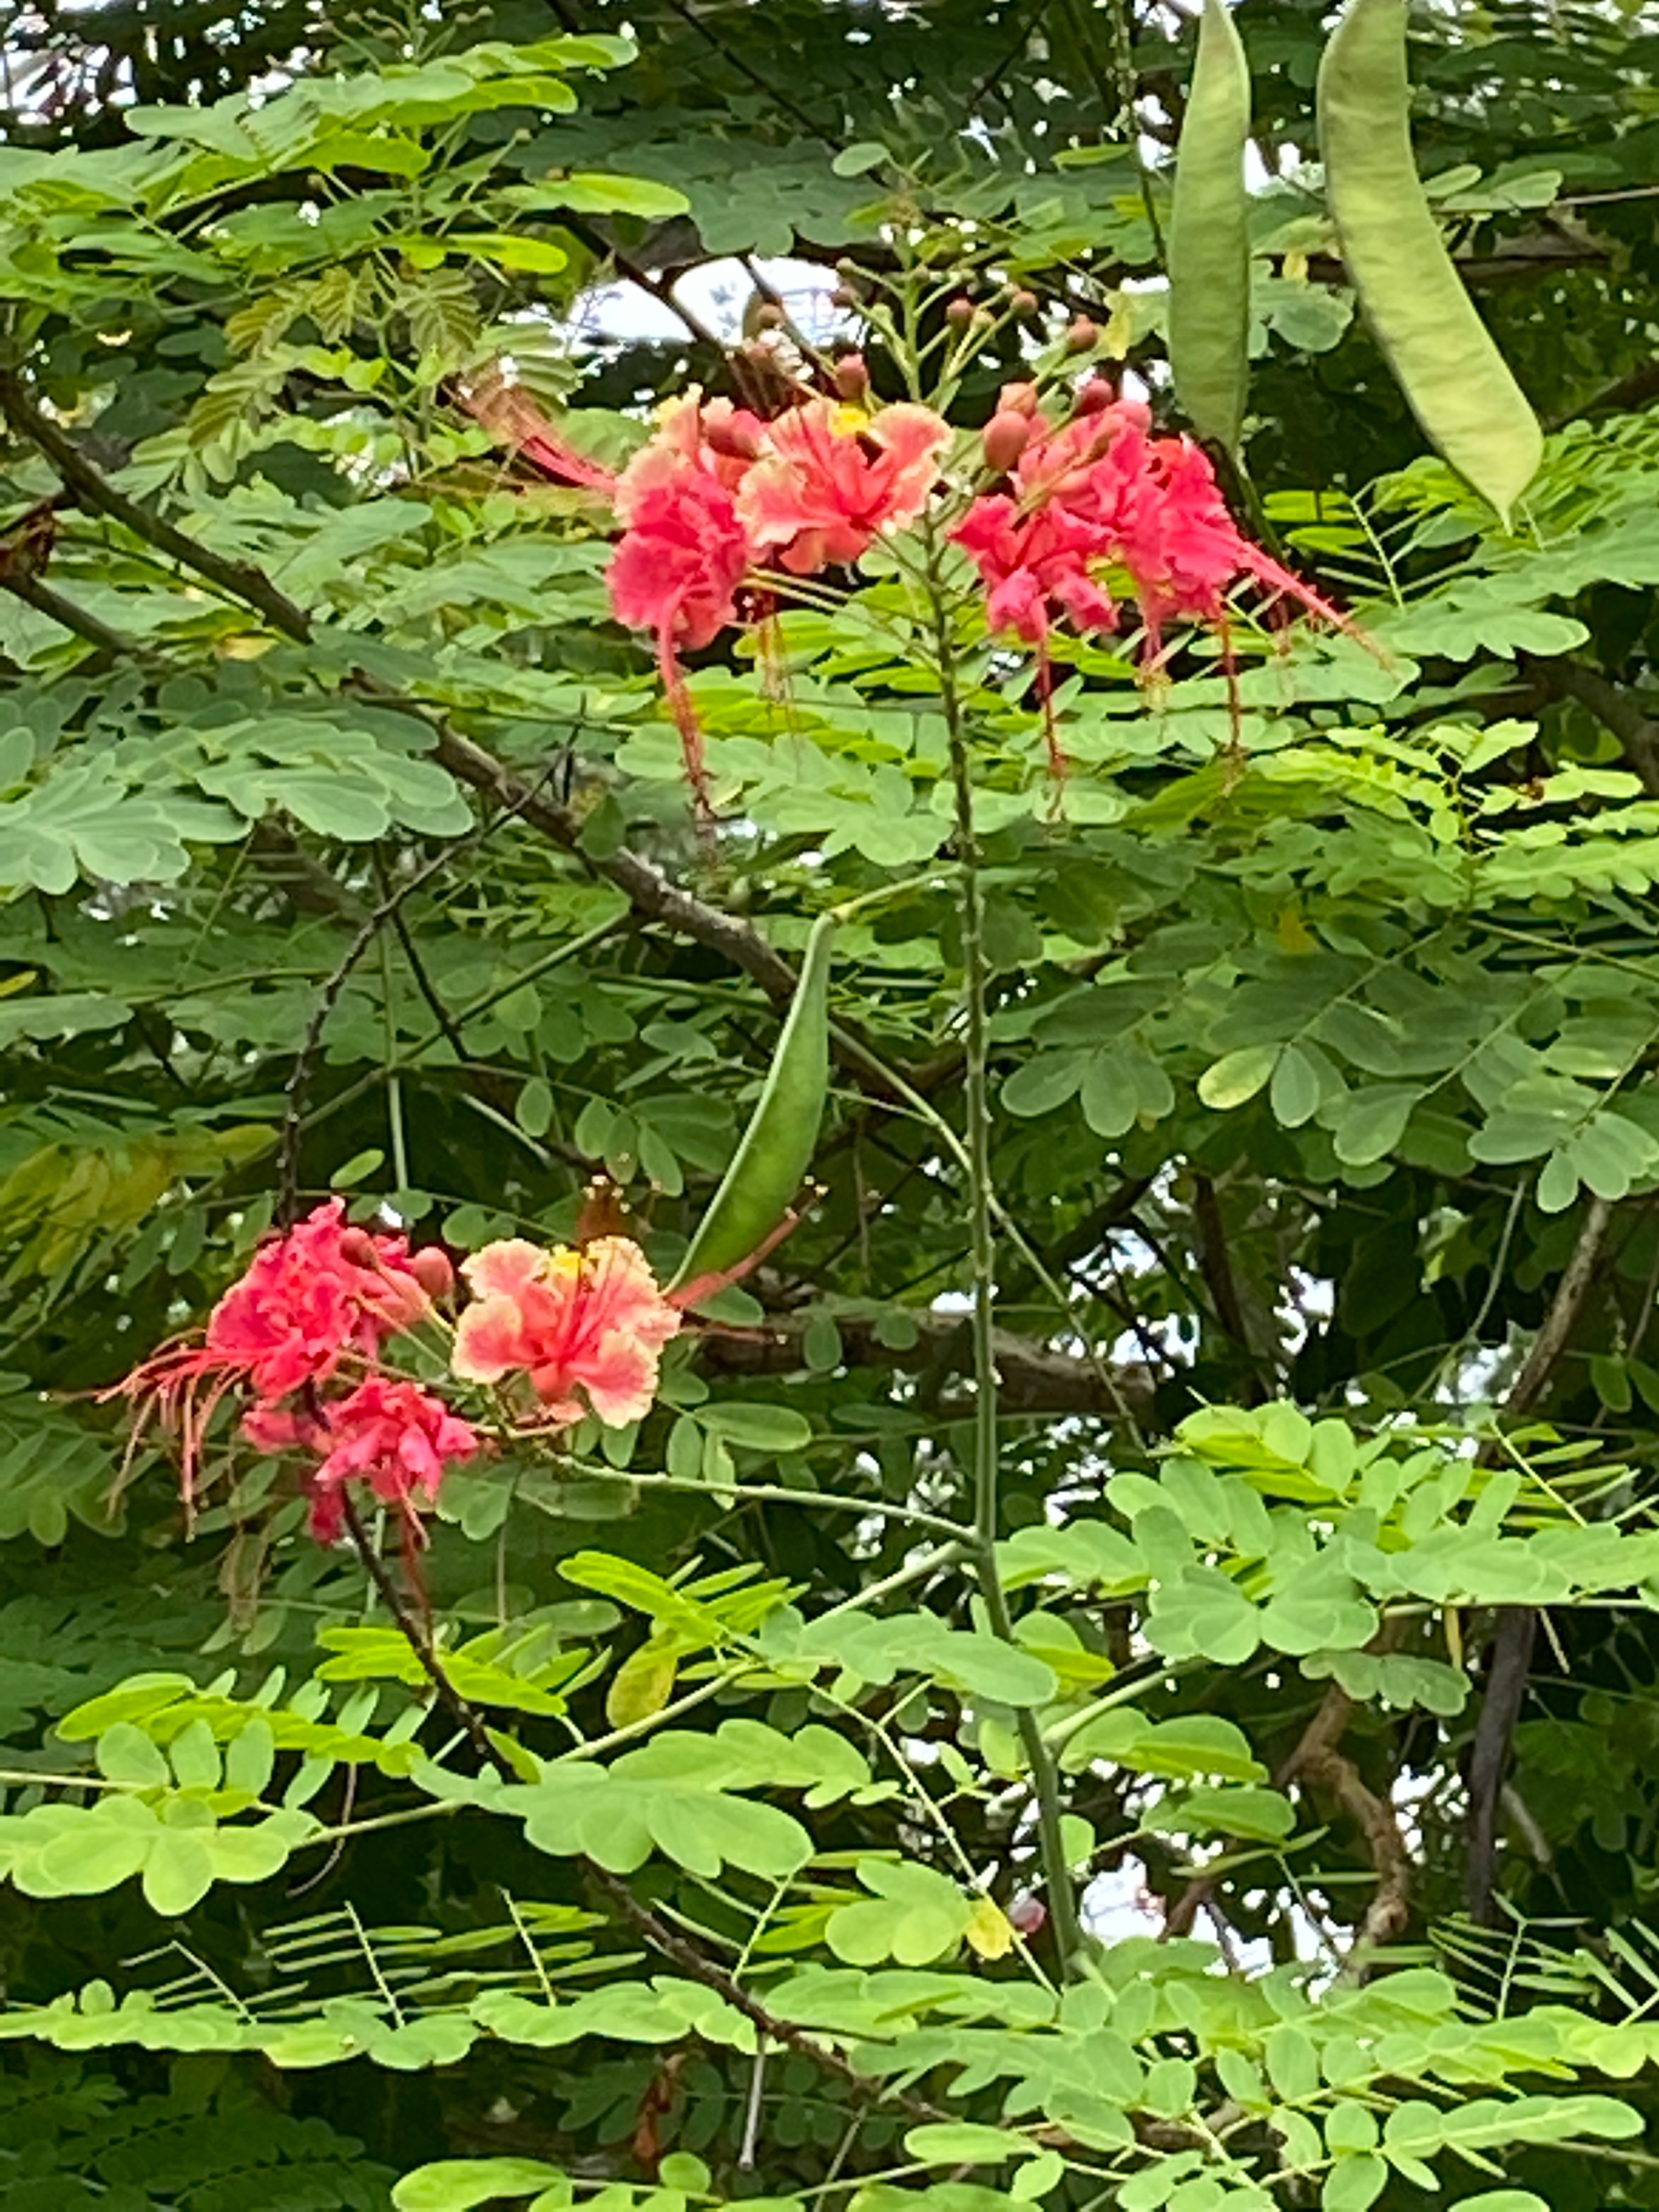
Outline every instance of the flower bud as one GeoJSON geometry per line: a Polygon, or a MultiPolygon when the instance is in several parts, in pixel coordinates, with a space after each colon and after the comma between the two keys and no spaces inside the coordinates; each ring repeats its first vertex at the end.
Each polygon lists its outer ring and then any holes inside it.
{"type": "Polygon", "coordinates": [[[1000,391],[997,412],[1012,412],[1028,417],[1034,416],[1038,408],[1040,397],[1036,385],[1030,381],[1006,383],[1000,391]]]}
{"type": "Polygon", "coordinates": [[[982,442],[987,463],[1000,475],[1013,469],[1031,435],[1032,423],[1025,415],[1006,408],[993,416],[984,428],[982,442]]]}
{"type": "Polygon", "coordinates": [[[1047,1909],[1042,1900],[1028,1891],[1020,1891],[1011,1901],[1006,1910],[1006,1917],[1011,1925],[1022,1936],[1031,1936],[1040,1931],[1047,1920],[1047,1909]]]}
{"type": "Polygon", "coordinates": [[[754,320],[757,327],[764,329],[775,329],[781,327],[787,319],[784,308],[775,301],[766,301],[756,311],[754,320]]]}
{"type": "Polygon", "coordinates": [[[975,311],[974,303],[964,295],[958,295],[949,301],[945,309],[945,319],[953,329],[963,329],[973,320],[975,311]]]}
{"type": "Polygon", "coordinates": [[[1020,288],[1012,292],[1010,301],[1010,307],[1015,316],[1023,319],[1029,319],[1036,316],[1040,309],[1040,302],[1036,295],[1027,289],[1020,288]]]}
{"type": "Polygon", "coordinates": [[[1099,342],[1098,328],[1095,322],[1086,315],[1079,315],[1072,323],[1066,332],[1065,343],[1067,351],[1079,354],[1092,351],[1099,342]]]}
{"type": "Polygon", "coordinates": [[[1074,413],[1080,417],[1091,416],[1103,411],[1115,403],[1116,395],[1110,383],[1103,377],[1094,376],[1088,379],[1079,387],[1074,398],[1074,413]]]}
{"type": "Polygon", "coordinates": [[[856,309],[862,304],[860,293],[851,285],[843,282],[836,287],[830,295],[831,305],[838,310],[845,312],[856,309]]]}
{"type": "Polygon", "coordinates": [[[868,397],[871,380],[862,353],[853,351],[841,356],[835,363],[833,373],[836,391],[845,402],[854,405],[868,397]]]}
{"type": "Polygon", "coordinates": [[[340,1234],[338,1250],[343,1260],[358,1267],[376,1268],[379,1264],[379,1256],[374,1241],[367,1231],[359,1226],[347,1226],[340,1234]]]}
{"type": "Polygon", "coordinates": [[[410,1254],[408,1261],[409,1271],[429,1297],[435,1300],[447,1297],[453,1291],[454,1279],[453,1270],[447,1255],[437,1245],[427,1245],[410,1254]]]}

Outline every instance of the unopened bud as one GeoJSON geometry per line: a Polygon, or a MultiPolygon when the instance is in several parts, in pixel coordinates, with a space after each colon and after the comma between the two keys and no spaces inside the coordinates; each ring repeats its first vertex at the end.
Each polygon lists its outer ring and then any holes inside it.
{"type": "Polygon", "coordinates": [[[435,1300],[447,1297],[453,1288],[454,1274],[450,1261],[441,1249],[429,1244],[410,1254],[408,1262],[409,1271],[428,1297],[435,1300]]]}
{"type": "Polygon", "coordinates": [[[772,300],[763,303],[756,312],[754,319],[757,326],[766,329],[780,328],[787,319],[785,311],[780,304],[772,300]]]}
{"type": "Polygon", "coordinates": [[[993,416],[984,429],[982,441],[987,463],[1000,474],[1012,470],[1030,438],[1032,425],[1026,415],[1004,409],[993,416]]]}
{"type": "Polygon", "coordinates": [[[1077,416],[1085,417],[1101,413],[1115,404],[1116,396],[1110,383],[1103,378],[1096,376],[1088,379],[1078,388],[1074,401],[1074,411],[1077,416]]]}
{"type": "Polygon", "coordinates": [[[1022,288],[1015,290],[1011,295],[1010,307],[1014,315],[1023,319],[1029,319],[1036,316],[1040,309],[1040,302],[1036,295],[1026,289],[1022,288]]]}
{"type": "Polygon", "coordinates": [[[1013,412],[1028,417],[1035,416],[1038,407],[1040,397],[1036,385],[1033,382],[1008,382],[1001,387],[998,400],[998,412],[1013,412]]]}
{"type": "Polygon", "coordinates": [[[974,303],[964,295],[957,295],[948,303],[945,310],[945,317],[947,323],[956,329],[963,329],[972,321],[975,313],[974,303]]]}
{"type": "Polygon", "coordinates": [[[1011,1901],[1006,1911],[1006,1917],[1011,1925],[1022,1936],[1031,1936],[1040,1931],[1047,1920],[1047,1910],[1042,1900],[1029,1892],[1021,1891],[1011,1901]]]}
{"type": "Polygon", "coordinates": [[[830,295],[831,305],[838,310],[845,312],[855,309],[861,305],[860,295],[849,284],[843,283],[836,286],[830,295]]]}
{"type": "Polygon", "coordinates": [[[857,404],[868,396],[871,379],[862,353],[853,351],[841,356],[835,362],[833,374],[836,389],[842,398],[849,404],[857,404]]]}
{"type": "Polygon", "coordinates": [[[374,1242],[368,1232],[360,1227],[349,1226],[342,1233],[339,1243],[340,1256],[349,1264],[362,1267],[375,1267],[378,1264],[378,1255],[374,1242]]]}
{"type": "Polygon", "coordinates": [[[1070,325],[1066,334],[1065,343],[1067,351],[1079,354],[1092,351],[1099,343],[1099,334],[1097,324],[1086,315],[1079,315],[1070,325]]]}

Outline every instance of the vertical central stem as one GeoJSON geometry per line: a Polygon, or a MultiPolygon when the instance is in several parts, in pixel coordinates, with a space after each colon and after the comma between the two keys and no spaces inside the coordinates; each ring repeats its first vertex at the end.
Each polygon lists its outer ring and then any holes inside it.
{"type": "MultiPolygon", "coordinates": [[[[994,1316],[996,1255],[991,1151],[984,906],[974,819],[971,765],[957,687],[948,617],[939,584],[930,578],[930,593],[954,796],[961,891],[960,908],[964,978],[966,1147],[969,1183],[972,1331],[975,1381],[974,1468],[975,1556],[979,1583],[993,1632],[1004,1642],[1014,1644],[1012,1621],[995,1556],[1000,1528],[999,1378],[995,1362],[994,1316]]],[[[1061,1828],[1058,1769],[1033,1710],[1020,1707],[1018,1723],[1036,1807],[1039,1850],[1061,1972],[1075,1972],[1083,1942],[1061,1828]]]]}

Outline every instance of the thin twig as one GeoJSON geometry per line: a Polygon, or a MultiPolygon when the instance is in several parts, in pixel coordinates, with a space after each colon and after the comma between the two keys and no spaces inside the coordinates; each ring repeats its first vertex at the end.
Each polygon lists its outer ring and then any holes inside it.
{"type": "MultiPolygon", "coordinates": [[[[474,1057],[466,1046],[461,1032],[432,981],[407,923],[401,900],[393,899],[390,923],[417,988],[445,1038],[459,1060],[465,1062],[474,1057]]],[[[377,852],[376,872],[383,898],[392,899],[389,873],[377,852]]]]}
{"type": "MultiPolygon", "coordinates": [[[[285,1106],[278,1159],[278,1221],[289,1227],[297,1217],[299,1202],[299,1155],[311,1079],[325,1028],[353,972],[384,927],[397,920],[401,906],[462,854],[494,833],[505,816],[487,820],[450,842],[382,900],[362,921],[322,988],[285,1085],[285,1106]]],[[[533,797],[532,790],[525,789],[526,802],[533,797]]]]}
{"type": "Polygon", "coordinates": [[[310,641],[310,618],[256,566],[225,558],[181,532],[114,485],[81,453],[74,441],[35,407],[15,370],[0,370],[0,412],[17,434],[39,448],[51,461],[64,483],[84,506],[104,513],[176,561],[219,586],[228,595],[253,607],[296,642],[310,641]]]}
{"type": "Polygon", "coordinates": [[[344,1525],[359,1559],[432,1686],[440,1704],[466,1736],[485,1764],[508,1783],[520,1782],[523,1778],[490,1735],[477,1711],[456,1688],[437,1657],[430,1638],[410,1609],[363,1523],[348,1486],[342,1486],[339,1495],[344,1525]]]}

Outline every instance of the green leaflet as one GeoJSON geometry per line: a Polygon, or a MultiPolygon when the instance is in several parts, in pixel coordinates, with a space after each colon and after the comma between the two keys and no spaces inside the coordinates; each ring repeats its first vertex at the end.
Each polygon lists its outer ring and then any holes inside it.
{"type": "Polygon", "coordinates": [[[1250,81],[1248,63],[1227,0],[1204,0],[1194,67],[1177,150],[1168,253],[1170,285],[1168,345],[1177,398],[1200,437],[1237,452],[1241,434],[1249,377],[1249,264],[1243,161],[1249,125],[1250,81]]]}
{"type": "Polygon", "coordinates": [[[1375,334],[1426,435],[1443,455],[1492,504],[1507,526],[1514,505],[1539,468],[1543,449],[1540,425],[1463,288],[1417,173],[1410,136],[1406,0],[1353,0],[1327,46],[1318,77],[1318,119],[1328,194],[1346,265],[1375,334]]]}

